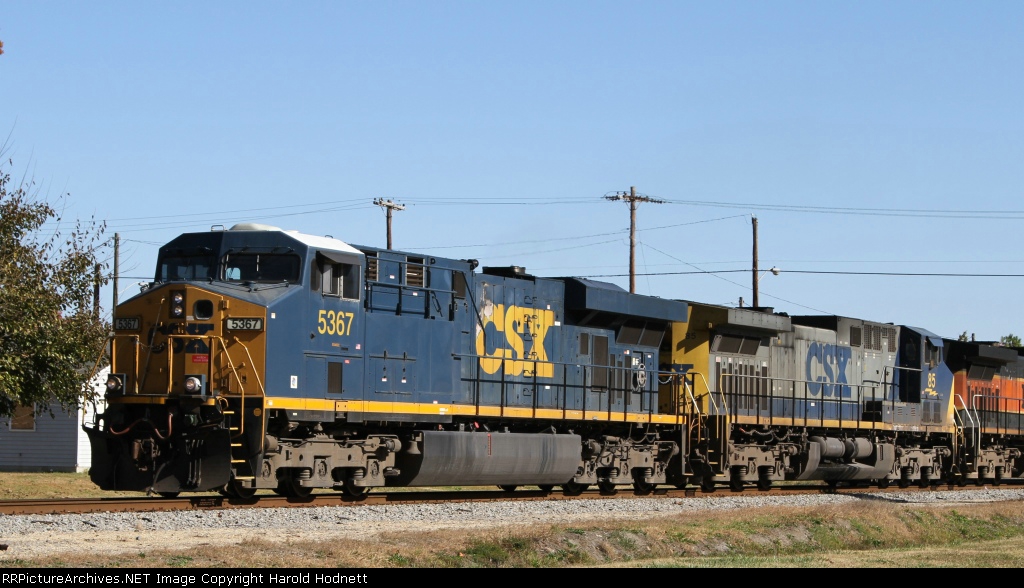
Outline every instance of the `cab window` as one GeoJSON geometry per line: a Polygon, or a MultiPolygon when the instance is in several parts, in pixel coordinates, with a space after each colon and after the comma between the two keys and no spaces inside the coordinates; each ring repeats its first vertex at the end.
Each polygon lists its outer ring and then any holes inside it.
{"type": "Polygon", "coordinates": [[[347,299],[359,299],[359,266],[355,264],[339,263],[324,259],[321,264],[321,277],[322,291],[325,296],[335,296],[347,299]]]}
{"type": "Polygon", "coordinates": [[[237,253],[225,257],[223,265],[223,280],[228,281],[253,282],[279,282],[298,283],[300,274],[300,259],[297,255],[287,254],[237,253]]]}

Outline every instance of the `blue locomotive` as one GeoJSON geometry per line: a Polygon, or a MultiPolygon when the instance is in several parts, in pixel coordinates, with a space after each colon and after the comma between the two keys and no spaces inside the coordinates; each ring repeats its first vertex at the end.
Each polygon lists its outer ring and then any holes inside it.
{"type": "Polygon", "coordinates": [[[153,283],[115,309],[105,407],[85,427],[93,449],[91,477],[102,489],[150,491],[164,495],[213,490],[244,499],[262,488],[301,498],[316,489],[335,489],[357,498],[375,487],[439,485],[560,488],[573,495],[593,485],[609,493],[625,485],[646,494],[659,485],[744,488],[791,480],[909,485],[1011,479],[1022,475],[1022,364],[1017,349],[949,341],[923,329],[835,316],[789,316],[766,309],[739,309],[631,294],[612,284],[576,278],[541,278],[517,266],[478,268],[477,262],[369,247],[262,225],[241,224],[226,230],[184,234],[161,247],[153,283]]]}
{"type": "Polygon", "coordinates": [[[258,225],[237,225],[231,229],[181,235],[160,249],[155,280],[141,293],[117,306],[105,410],[87,427],[93,451],[92,479],[104,490],[146,490],[164,494],[217,489],[242,498],[264,488],[300,497],[317,488],[332,488],[357,496],[379,486],[477,485],[562,487],[574,493],[594,483],[606,488],[629,483],[643,492],[669,480],[670,463],[682,463],[686,414],[658,411],[658,350],[670,321],[686,321],[687,303],[630,294],[610,284],[567,278],[537,278],[516,267],[476,269],[477,262],[348,245],[338,240],[258,225]]]}

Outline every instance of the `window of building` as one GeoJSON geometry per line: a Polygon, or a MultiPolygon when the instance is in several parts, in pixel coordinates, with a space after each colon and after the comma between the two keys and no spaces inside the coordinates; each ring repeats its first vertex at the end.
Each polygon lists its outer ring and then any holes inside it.
{"type": "Polygon", "coordinates": [[[30,405],[20,405],[16,407],[10,423],[10,430],[31,431],[35,431],[35,404],[30,405]]]}

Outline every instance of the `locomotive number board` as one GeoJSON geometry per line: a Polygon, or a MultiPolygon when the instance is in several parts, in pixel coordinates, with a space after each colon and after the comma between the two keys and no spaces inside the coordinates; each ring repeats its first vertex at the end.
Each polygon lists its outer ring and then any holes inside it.
{"type": "Polygon", "coordinates": [[[226,319],[226,330],[238,330],[259,331],[263,330],[263,318],[254,318],[235,317],[226,319]]]}
{"type": "Polygon", "coordinates": [[[114,319],[114,329],[118,331],[138,331],[140,328],[140,317],[119,317],[114,319]]]}

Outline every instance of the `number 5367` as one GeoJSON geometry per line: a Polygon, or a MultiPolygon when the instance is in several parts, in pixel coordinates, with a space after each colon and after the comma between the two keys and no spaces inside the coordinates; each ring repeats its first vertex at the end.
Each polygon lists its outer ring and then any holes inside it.
{"type": "Polygon", "coordinates": [[[320,334],[341,335],[349,335],[354,317],[354,313],[350,312],[336,312],[332,310],[320,310],[318,316],[318,331],[320,334]]]}

